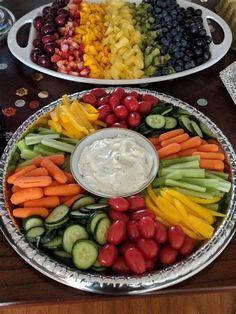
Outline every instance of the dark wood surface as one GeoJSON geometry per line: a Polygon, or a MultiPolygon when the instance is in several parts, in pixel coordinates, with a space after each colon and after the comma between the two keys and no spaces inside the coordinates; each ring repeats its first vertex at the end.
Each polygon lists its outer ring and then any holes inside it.
{"type": "MultiPolygon", "coordinates": [[[[52,280],[38,272],[21,259],[10,246],[1,233],[0,236],[0,306],[12,304],[72,302],[84,302],[120,299],[124,297],[114,297],[90,294],[67,287],[52,280]]],[[[226,67],[236,59],[236,53],[230,50],[222,60],[209,69],[187,77],[172,81],[151,84],[144,87],[177,97],[197,108],[205,114],[221,128],[232,144],[236,147],[236,108],[219,77],[219,72],[226,67]],[[199,107],[196,102],[200,98],[208,99],[208,105],[204,107],[199,107]]],[[[6,119],[6,125],[7,131],[13,131],[30,115],[36,111],[29,108],[28,103],[32,100],[38,99],[42,106],[60,97],[65,93],[69,94],[94,87],[89,85],[61,80],[44,75],[43,79],[37,82],[32,80],[32,74],[36,72],[18,61],[10,54],[6,42],[0,43],[0,63],[8,63],[8,69],[0,72],[0,103],[3,108],[14,106],[15,99],[20,99],[16,94],[17,89],[23,87],[28,89],[28,95],[22,97],[26,102],[26,106],[17,109],[15,116],[6,119]],[[39,91],[49,91],[49,98],[40,100],[37,95],[39,91]]],[[[153,298],[157,295],[165,295],[225,291],[236,291],[236,238],[235,236],[220,256],[208,267],[193,277],[178,285],[153,293],[153,298]]],[[[39,5],[49,2],[44,0],[31,1],[5,0],[2,4],[9,8],[18,18],[39,5]]],[[[127,297],[127,299],[139,298],[148,301],[150,296],[127,297]]]]}

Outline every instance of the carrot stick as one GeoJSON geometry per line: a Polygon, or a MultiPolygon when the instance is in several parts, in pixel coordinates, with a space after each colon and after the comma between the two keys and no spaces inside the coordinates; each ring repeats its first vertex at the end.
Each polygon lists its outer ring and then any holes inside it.
{"type": "Polygon", "coordinates": [[[49,197],[44,197],[40,199],[36,200],[32,200],[24,202],[24,207],[41,207],[50,208],[54,208],[61,204],[60,200],[58,196],[47,196],[49,197]]]}
{"type": "Polygon", "coordinates": [[[52,161],[58,166],[60,166],[64,164],[65,160],[65,158],[63,154],[55,154],[57,155],[53,155],[44,157],[37,157],[32,159],[32,164],[38,166],[40,166],[42,161],[43,160],[48,159],[52,161]]]}
{"type": "Polygon", "coordinates": [[[60,203],[63,204],[67,201],[73,197],[75,196],[60,196],[59,199],[60,199],[60,203]]]}
{"type": "Polygon", "coordinates": [[[68,179],[64,172],[53,162],[49,159],[44,159],[43,161],[42,159],[41,166],[42,166],[46,168],[51,176],[58,182],[62,184],[65,184],[68,180],[68,179]]]}
{"type": "Polygon", "coordinates": [[[26,188],[41,187],[45,187],[50,185],[52,180],[50,176],[36,176],[32,177],[24,176],[26,177],[21,177],[15,181],[15,185],[21,188],[26,188]]]}
{"type": "Polygon", "coordinates": [[[160,142],[160,141],[158,137],[152,137],[147,139],[155,146],[161,143],[160,142]]]}
{"type": "Polygon", "coordinates": [[[161,142],[161,146],[164,147],[170,144],[175,143],[180,143],[185,141],[189,139],[189,134],[185,133],[182,134],[177,136],[176,136],[166,140],[164,140],[161,142]]]}
{"type": "Polygon", "coordinates": [[[202,158],[205,159],[209,159],[222,160],[222,162],[225,158],[224,154],[220,153],[208,152],[199,152],[197,151],[192,154],[193,155],[199,155],[201,159],[202,158]]]}
{"type": "Polygon", "coordinates": [[[58,186],[63,185],[57,182],[57,181],[52,179],[52,181],[50,185],[51,186],[58,186]]]}
{"type": "Polygon", "coordinates": [[[71,173],[67,172],[64,172],[64,173],[66,176],[68,180],[67,179],[67,183],[74,183],[75,181],[75,180],[71,173]]]}
{"type": "Polygon", "coordinates": [[[159,140],[162,141],[167,140],[173,137],[175,137],[184,133],[184,130],[182,129],[174,129],[176,130],[169,131],[164,133],[159,136],[159,140]]]}
{"type": "Polygon", "coordinates": [[[194,148],[200,146],[201,144],[201,138],[198,136],[194,136],[196,137],[193,137],[189,139],[184,142],[180,143],[181,149],[181,150],[185,150],[190,148],[194,148]]]}
{"type": "Polygon", "coordinates": [[[80,186],[77,184],[68,184],[64,185],[56,186],[51,186],[44,188],[44,194],[48,196],[55,196],[53,195],[60,196],[70,196],[76,195],[80,193],[80,186]]]}
{"type": "Polygon", "coordinates": [[[38,176],[48,176],[49,174],[46,168],[42,167],[38,167],[40,168],[37,168],[33,170],[28,173],[27,172],[27,177],[38,176]]]}
{"type": "Polygon", "coordinates": [[[69,199],[63,203],[65,205],[69,207],[78,199],[80,198],[81,194],[74,196],[69,199]]]}
{"type": "Polygon", "coordinates": [[[180,157],[179,154],[172,154],[167,156],[163,158],[161,159],[163,160],[174,159],[180,157]]]}
{"type": "Polygon", "coordinates": [[[16,173],[24,169],[30,165],[26,165],[28,166],[20,166],[15,169],[15,173],[16,173]]]}
{"type": "Polygon", "coordinates": [[[157,151],[160,159],[161,159],[169,155],[171,155],[179,152],[181,148],[180,144],[176,143],[173,143],[169,145],[160,149],[157,151]]]}
{"type": "Polygon", "coordinates": [[[205,145],[208,144],[206,140],[202,139],[202,141],[201,145],[205,145]]]}
{"type": "Polygon", "coordinates": [[[47,217],[49,213],[48,209],[47,209],[43,207],[26,207],[28,208],[22,207],[24,208],[17,208],[13,209],[13,216],[19,218],[25,219],[26,218],[33,215],[37,215],[42,217],[45,218],[47,217]]]}
{"type": "Polygon", "coordinates": [[[190,156],[195,152],[196,152],[196,148],[191,148],[189,149],[183,150],[179,152],[179,156],[181,157],[190,156]]]}
{"type": "Polygon", "coordinates": [[[204,144],[200,145],[197,149],[198,151],[203,152],[218,152],[219,149],[217,145],[213,144],[204,144]]]}
{"type": "Polygon", "coordinates": [[[17,186],[13,185],[15,186],[12,186],[11,191],[13,193],[17,192],[17,191],[21,190],[21,188],[17,186]]]}
{"type": "Polygon", "coordinates": [[[220,160],[209,159],[205,159],[201,158],[200,161],[200,168],[206,169],[209,170],[222,171],[224,168],[224,163],[220,160]]]}
{"type": "Polygon", "coordinates": [[[44,194],[43,193],[43,189],[41,188],[28,188],[26,189],[22,189],[12,194],[11,199],[12,204],[17,205],[21,203],[23,203],[29,200],[34,200],[42,198],[44,194]]]}
{"type": "Polygon", "coordinates": [[[29,165],[31,166],[27,166],[20,170],[21,171],[16,172],[7,178],[7,182],[10,184],[14,184],[15,180],[31,171],[37,168],[36,167],[35,165],[29,165]]]}

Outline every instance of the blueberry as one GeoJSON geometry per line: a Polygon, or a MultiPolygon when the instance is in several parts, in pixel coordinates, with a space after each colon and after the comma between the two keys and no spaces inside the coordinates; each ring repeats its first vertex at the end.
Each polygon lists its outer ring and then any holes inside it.
{"type": "Polygon", "coordinates": [[[196,14],[194,15],[201,16],[202,14],[202,10],[200,9],[196,9],[194,13],[196,14]]]}
{"type": "Polygon", "coordinates": [[[197,22],[201,22],[202,23],[203,21],[202,17],[198,16],[196,17],[195,18],[196,23],[197,22]]]}
{"type": "Polygon", "coordinates": [[[175,63],[177,66],[181,66],[182,67],[184,63],[182,59],[177,59],[175,63]]]}
{"type": "Polygon", "coordinates": [[[198,31],[198,29],[196,25],[191,25],[190,28],[190,33],[192,34],[196,34],[198,31]]]}
{"type": "Polygon", "coordinates": [[[184,65],[184,69],[187,70],[192,68],[193,66],[191,62],[186,62],[184,65]]]}
{"type": "Polygon", "coordinates": [[[161,71],[162,75],[168,75],[169,73],[169,69],[166,67],[164,67],[161,71]]]}
{"type": "Polygon", "coordinates": [[[182,66],[175,66],[174,68],[176,72],[181,72],[183,70],[182,66]]]}
{"type": "Polygon", "coordinates": [[[201,29],[199,32],[199,36],[200,36],[204,37],[206,34],[206,30],[205,29],[201,29]]]}
{"type": "Polygon", "coordinates": [[[168,28],[164,27],[163,26],[162,31],[163,33],[167,33],[168,32],[168,28]]]}
{"type": "Polygon", "coordinates": [[[191,58],[189,56],[185,55],[183,59],[185,61],[183,62],[187,62],[191,61],[191,58]]]}
{"type": "Polygon", "coordinates": [[[166,47],[161,47],[160,50],[161,55],[165,55],[167,52],[168,51],[166,47]]]}
{"type": "Polygon", "coordinates": [[[196,60],[195,60],[197,65],[199,65],[203,63],[203,59],[199,57],[200,58],[196,58],[196,60]]]}
{"type": "Polygon", "coordinates": [[[155,72],[154,76],[158,77],[162,75],[161,71],[156,71],[158,72],[155,72]]]}
{"type": "Polygon", "coordinates": [[[194,13],[194,8],[192,7],[187,7],[186,12],[194,13]]]}
{"type": "Polygon", "coordinates": [[[192,50],[188,49],[187,51],[186,49],[186,54],[188,57],[193,58],[194,56],[194,52],[192,50]]]}
{"type": "Polygon", "coordinates": [[[204,61],[208,61],[210,59],[210,55],[211,56],[209,51],[204,51],[203,56],[204,61]]]}
{"type": "Polygon", "coordinates": [[[206,43],[209,44],[212,42],[212,38],[210,36],[206,36],[205,39],[206,39],[206,43]]]}
{"type": "Polygon", "coordinates": [[[195,55],[199,57],[203,55],[203,49],[202,48],[198,46],[194,46],[193,50],[194,50],[195,55]]]}
{"type": "Polygon", "coordinates": [[[161,41],[161,44],[167,47],[169,46],[169,41],[167,39],[163,38],[161,41]]]}
{"type": "Polygon", "coordinates": [[[206,41],[202,38],[196,38],[194,42],[195,42],[196,45],[200,47],[204,47],[206,45],[206,41]]]}
{"type": "Polygon", "coordinates": [[[155,13],[161,13],[162,11],[160,7],[156,7],[155,9],[155,13]]]}

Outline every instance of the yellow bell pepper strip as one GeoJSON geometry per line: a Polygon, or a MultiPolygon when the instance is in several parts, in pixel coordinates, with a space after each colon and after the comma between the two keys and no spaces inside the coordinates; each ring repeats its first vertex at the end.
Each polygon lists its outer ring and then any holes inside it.
{"type": "Polygon", "coordinates": [[[189,198],[196,203],[201,204],[211,204],[218,203],[221,199],[220,197],[216,196],[209,199],[205,199],[193,196],[190,196],[189,194],[188,198],[189,198]]]}
{"type": "Polygon", "coordinates": [[[166,199],[161,196],[158,196],[156,200],[160,204],[159,209],[160,207],[164,209],[166,213],[168,210],[168,216],[169,214],[176,220],[174,221],[179,222],[181,221],[181,217],[175,207],[166,199]]]}
{"type": "Polygon", "coordinates": [[[84,133],[79,131],[75,128],[73,126],[70,122],[66,122],[68,123],[63,123],[63,125],[62,125],[64,130],[66,130],[69,135],[70,133],[70,136],[71,138],[80,139],[84,137],[84,133]]]}
{"type": "Polygon", "coordinates": [[[59,117],[56,111],[57,110],[54,110],[50,112],[50,116],[53,121],[58,122],[60,118],[59,117]]]}
{"type": "Polygon", "coordinates": [[[70,121],[73,126],[80,132],[82,132],[86,135],[89,134],[88,130],[84,127],[79,124],[76,119],[74,115],[69,109],[67,106],[64,105],[62,106],[61,107],[63,111],[70,121]]]}
{"type": "Polygon", "coordinates": [[[87,112],[87,111],[83,106],[79,104],[80,107],[83,111],[85,115],[88,120],[88,121],[93,122],[97,120],[98,120],[99,116],[99,113],[91,113],[87,112]]]}
{"type": "Polygon", "coordinates": [[[161,223],[166,227],[168,228],[170,225],[170,224],[158,216],[157,217],[156,215],[155,220],[160,222],[161,223]]]}
{"type": "Polygon", "coordinates": [[[174,199],[170,194],[166,193],[166,191],[162,189],[160,191],[161,196],[165,198],[167,200],[173,205],[174,205],[174,199]]]}
{"type": "Polygon", "coordinates": [[[62,131],[62,129],[61,124],[52,120],[50,120],[49,119],[48,124],[50,127],[52,129],[59,133],[63,132],[62,131]]]}
{"type": "Polygon", "coordinates": [[[190,214],[188,218],[190,222],[194,227],[194,228],[198,230],[198,231],[203,237],[208,239],[212,238],[212,237],[214,233],[214,228],[208,224],[203,220],[202,219],[197,217],[190,214]]]}
{"type": "Polygon", "coordinates": [[[99,113],[97,109],[93,106],[90,104],[81,102],[81,104],[85,109],[88,113],[92,113],[97,114],[99,113]]]}
{"type": "Polygon", "coordinates": [[[94,125],[104,127],[104,128],[107,127],[106,123],[102,122],[104,121],[98,120],[94,122],[94,125]]]}
{"type": "Polygon", "coordinates": [[[69,106],[70,104],[70,100],[68,96],[68,94],[67,96],[66,94],[62,96],[62,105],[69,106]]]}
{"type": "Polygon", "coordinates": [[[89,122],[86,116],[80,106],[79,102],[77,101],[73,101],[70,107],[71,111],[76,118],[79,124],[86,128],[88,133],[87,134],[89,133],[88,130],[93,128],[92,124],[89,122]]]}

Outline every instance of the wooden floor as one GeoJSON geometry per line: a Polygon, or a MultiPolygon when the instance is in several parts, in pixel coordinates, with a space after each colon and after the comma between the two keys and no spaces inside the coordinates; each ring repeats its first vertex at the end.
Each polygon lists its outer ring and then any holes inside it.
{"type": "Polygon", "coordinates": [[[0,314],[77,314],[136,314],[211,314],[236,314],[236,294],[220,293],[222,294],[195,295],[183,296],[161,297],[154,297],[136,298],[120,300],[99,302],[60,305],[36,306],[29,306],[23,307],[19,306],[0,309],[0,314]]]}

